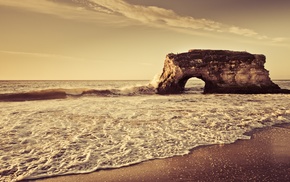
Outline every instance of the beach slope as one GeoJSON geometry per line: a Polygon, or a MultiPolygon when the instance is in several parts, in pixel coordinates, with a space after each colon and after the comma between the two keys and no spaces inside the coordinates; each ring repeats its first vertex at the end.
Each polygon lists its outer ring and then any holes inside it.
{"type": "Polygon", "coordinates": [[[37,182],[99,182],[107,182],[124,181],[128,182],[151,181],[199,181],[283,181],[290,181],[290,125],[280,125],[256,130],[250,133],[253,139],[247,140],[239,140],[232,144],[206,146],[193,149],[190,154],[164,159],[153,160],[130,166],[118,169],[102,170],[88,174],[71,175],[35,180],[37,182]]]}

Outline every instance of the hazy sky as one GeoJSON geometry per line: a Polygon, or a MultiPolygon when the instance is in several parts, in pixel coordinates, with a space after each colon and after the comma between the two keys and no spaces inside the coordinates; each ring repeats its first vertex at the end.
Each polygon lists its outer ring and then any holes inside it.
{"type": "Polygon", "coordinates": [[[254,53],[265,54],[267,58],[266,69],[270,70],[270,77],[274,79],[290,79],[290,0],[284,0],[0,0],[0,79],[31,79],[35,80],[42,79],[90,79],[94,80],[115,79],[151,79],[156,74],[161,73],[166,54],[186,52],[190,49],[222,49],[244,51],[254,53]]]}

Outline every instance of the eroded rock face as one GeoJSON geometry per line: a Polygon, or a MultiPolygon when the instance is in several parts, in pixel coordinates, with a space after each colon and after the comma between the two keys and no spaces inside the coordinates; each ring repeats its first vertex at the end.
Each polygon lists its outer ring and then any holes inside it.
{"type": "Polygon", "coordinates": [[[160,77],[159,84],[157,90],[159,94],[174,94],[182,92],[188,79],[195,77],[202,79],[205,83],[204,93],[277,93],[281,92],[280,87],[272,82],[269,76],[269,72],[264,67],[266,57],[264,55],[256,54],[252,54],[245,52],[239,52],[223,50],[198,50],[194,49],[186,53],[176,54],[171,53],[166,56],[162,75],[160,77]]]}

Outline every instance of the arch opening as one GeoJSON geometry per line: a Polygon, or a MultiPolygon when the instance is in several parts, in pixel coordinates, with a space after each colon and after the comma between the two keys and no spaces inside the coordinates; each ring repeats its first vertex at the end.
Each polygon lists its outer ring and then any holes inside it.
{"type": "Polygon", "coordinates": [[[205,83],[201,78],[196,77],[192,77],[188,79],[187,79],[185,83],[184,90],[185,93],[204,93],[205,83]]]}

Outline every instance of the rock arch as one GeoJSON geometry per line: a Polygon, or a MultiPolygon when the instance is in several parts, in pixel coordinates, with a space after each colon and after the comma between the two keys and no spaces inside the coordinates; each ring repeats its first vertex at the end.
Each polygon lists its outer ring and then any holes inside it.
{"type": "Polygon", "coordinates": [[[251,54],[247,52],[242,52],[222,50],[205,50],[195,49],[185,53],[177,54],[170,53],[166,57],[162,74],[160,77],[157,92],[160,94],[175,94],[183,92],[187,81],[193,77],[199,78],[205,82],[204,93],[278,93],[282,92],[279,86],[272,82],[269,76],[269,72],[264,67],[266,56],[259,54],[251,54]]]}

